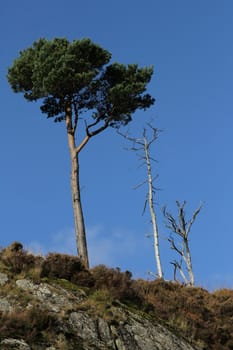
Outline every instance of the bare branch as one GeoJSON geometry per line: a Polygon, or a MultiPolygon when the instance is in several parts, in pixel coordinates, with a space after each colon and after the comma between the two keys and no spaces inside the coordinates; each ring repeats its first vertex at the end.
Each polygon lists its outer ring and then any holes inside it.
{"type": "MultiPolygon", "coordinates": [[[[186,200],[182,204],[178,201],[175,202],[178,208],[178,220],[176,221],[172,214],[167,211],[165,206],[163,209],[163,214],[166,219],[166,227],[170,229],[174,233],[180,236],[182,240],[182,249],[179,249],[176,244],[173,237],[167,238],[171,245],[171,249],[175,250],[182,258],[187,268],[189,276],[189,284],[194,286],[194,276],[192,267],[191,254],[189,244],[188,236],[190,232],[192,226],[194,222],[202,207],[202,204],[197,208],[193,214],[191,219],[187,223],[185,217],[185,210],[186,200]]],[[[178,266],[177,264],[177,268],[179,268],[178,266]]]]}
{"type": "Polygon", "coordinates": [[[167,211],[165,206],[164,208],[163,206],[162,211],[164,216],[167,220],[167,223],[165,225],[167,228],[176,233],[182,237],[183,237],[182,233],[178,224],[172,214],[167,211]]]}
{"type": "Polygon", "coordinates": [[[182,230],[179,225],[175,219],[172,214],[166,211],[166,207],[164,212],[163,210],[163,213],[165,217],[167,220],[167,224],[165,226],[171,230],[175,233],[182,237],[184,237],[184,234],[182,230]]]}
{"type": "Polygon", "coordinates": [[[138,138],[130,137],[127,132],[126,134],[125,134],[121,132],[118,130],[117,129],[117,133],[121,136],[128,140],[129,141],[133,143],[139,144],[143,146],[144,146],[144,142],[141,140],[143,140],[142,138],[138,138]]]}
{"type": "Polygon", "coordinates": [[[153,236],[152,232],[150,235],[149,233],[144,235],[146,236],[144,237],[149,238],[153,236]]]}
{"type": "Polygon", "coordinates": [[[148,149],[154,141],[158,138],[158,129],[154,127],[149,123],[146,124],[149,126],[153,133],[151,138],[148,142],[147,131],[145,127],[144,130],[143,134],[144,140],[146,140],[147,145],[148,149]]]}
{"type": "Polygon", "coordinates": [[[174,281],[177,281],[176,276],[177,266],[176,262],[170,262],[170,265],[171,263],[174,267],[173,277],[174,281]]]}
{"type": "Polygon", "coordinates": [[[150,156],[149,157],[150,161],[152,161],[156,163],[158,163],[158,161],[150,156]]]}
{"type": "Polygon", "coordinates": [[[183,279],[185,284],[189,284],[189,282],[183,271],[182,267],[182,263],[179,263],[179,262],[175,260],[176,261],[171,262],[172,265],[174,265],[174,280],[177,281],[176,278],[176,270],[178,269],[180,274],[183,279]]]}
{"type": "Polygon", "coordinates": [[[160,257],[159,246],[159,239],[156,214],[154,207],[154,197],[156,188],[153,186],[153,182],[151,162],[156,160],[151,157],[149,150],[152,143],[158,138],[158,130],[148,123],[148,125],[152,131],[152,136],[149,140],[147,134],[147,130],[148,129],[144,128],[142,133],[142,137],[139,138],[131,137],[127,134],[124,134],[118,131],[118,133],[122,136],[127,140],[133,143],[131,150],[138,152],[140,151],[140,153],[135,153],[141,162],[140,166],[146,166],[147,172],[147,180],[135,187],[138,188],[147,182],[148,184],[148,191],[144,205],[143,212],[142,216],[145,212],[148,203],[149,211],[150,209],[151,220],[153,228],[154,248],[155,258],[157,266],[158,274],[158,278],[163,278],[163,274],[162,269],[160,257]]]}
{"type": "Polygon", "coordinates": [[[78,154],[84,147],[87,144],[91,137],[95,136],[106,129],[108,127],[111,120],[111,118],[110,117],[106,119],[103,125],[97,129],[93,131],[90,131],[91,128],[95,126],[102,121],[100,116],[99,118],[97,118],[95,122],[88,125],[87,126],[87,122],[85,120],[86,130],[86,135],[82,141],[76,149],[76,154],[78,154]]]}
{"type": "Polygon", "coordinates": [[[171,249],[175,250],[179,255],[183,256],[183,250],[180,250],[176,245],[173,237],[169,237],[168,240],[171,245],[171,249]]]}
{"type": "Polygon", "coordinates": [[[132,148],[123,147],[124,150],[131,151],[137,151],[141,150],[141,148],[131,147],[132,148]]]}
{"type": "Polygon", "coordinates": [[[142,214],[143,216],[145,213],[146,208],[148,203],[148,199],[145,200],[143,211],[142,214]]]}
{"type": "Polygon", "coordinates": [[[191,228],[196,219],[197,216],[200,212],[203,206],[202,202],[200,205],[195,211],[191,219],[188,223],[187,230],[187,236],[189,235],[191,228]]]}
{"type": "Polygon", "coordinates": [[[147,184],[147,180],[143,181],[143,182],[139,184],[132,188],[134,189],[134,190],[139,188],[145,184],[146,182],[147,184]]]}
{"type": "Polygon", "coordinates": [[[90,138],[87,134],[81,143],[80,143],[78,147],[76,147],[75,152],[76,150],[76,154],[77,154],[82,150],[89,140],[90,138]]]}
{"type": "Polygon", "coordinates": [[[105,120],[103,125],[97,129],[93,131],[90,131],[90,129],[98,124],[102,121],[102,118],[100,117],[98,118],[97,118],[95,122],[91,124],[87,125],[87,122],[86,125],[86,133],[88,137],[92,137],[98,134],[104,130],[108,127],[111,120],[111,117],[110,117],[105,120]]]}
{"type": "Polygon", "coordinates": [[[142,161],[144,162],[141,162],[141,164],[139,164],[137,168],[140,168],[146,165],[146,161],[142,161]]]}
{"type": "MultiPolygon", "coordinates": [[[[180,231],[182,232],[183,236],[186,236],[186,229],[185,214],[184,209],[186,202],[184,201],[182,205],[179,204],[179,215],[180,231]]],[[[179,203],[178,201],[176,202],[179,203]]]]}

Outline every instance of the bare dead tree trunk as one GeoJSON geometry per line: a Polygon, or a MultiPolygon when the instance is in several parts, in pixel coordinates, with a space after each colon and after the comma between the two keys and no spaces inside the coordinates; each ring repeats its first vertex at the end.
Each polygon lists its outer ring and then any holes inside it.
{"type": "Polygon", "coordinates": [[[149,151],[149,148],[150,144],[149,144],[147,139],[145,129],[144,131],[143,139],[144,145],[144,149],[146,162],[148,179],[148,202],[153,230],[154,250],[155,257],[157,268],[158,277],[163,279],[163,274],[160,255],[159,242],[159,237],[157,221],[156,214],[154,206],[154,192],[153,181],[151,163],[151,159],[149,151]]]}
{"type": "Polygon", "coordinates": [[[146,183],[148,184],[148,191],[143,212],[144,212],[147,204],[148,204],[150,212],[151,219],[153,231],[153,238],[154,252],[157,269],[157,277],[163,279],[163,274],[160,253],[159,236],[156,213],[154,205],[155,188],[153,184],[154,180],[152,176],[152,167],[151,163],[154,159],[150,156],[150,148],[152,144],[157,138],[158,134],[158,130],[148,123],[149,128],[151,129],[153,134],[150,140],[148,138],[146,129],[144,128],[142,137],[138,138],[129,137],[128,135],[123,134],[119,132],[119,134],[128,140],[132,142],[134,146],[129,150],[137,151],[141,154],[137,154],[140,160],[143,160],[143,164],[145,164],[147,169],[147,180],[146,180],[136,187],[137,188],[146,183]]]}
{"type": "Polygon", "coordinates": [[[174,281],[177,281],[176,274],[177,270],[178,270],[184,282],[184,283],[188,285],[189,283],[189,282],[183,271],[182,266],[182,260],[180,263],[176,260],[170,263],[174,266],[174,281]]]}
{"type": "Polygon", "coordinates": [[[194,222],[202,207],[202,204],[195,210],[191,218],[188,222],[186,221],[184,208],[186,204],[185,200],[181,205],[177,200],[176,202],[179,211],[178,216],[178,220],[175,219],[173,215],[166,210],[166,207],[163,208],[163,214],[167,221],[166,226],[168,228],[179,237],[181,238],[181,242],[180,247],[175,241],[173,237],[167,238],[171,245],[171,249],[175,250],[181,258],[181,263],[179,263],[175,260],[172,264],[174,265],[175,272],[178,269],[184,281],[184,283],[193,286],[195,282],[192,264],[191,254],[189,244],[189,236],[191,228],[194,222]],[[185,264],[188,274],[189,278],[187,278],[182,268],[182,259],[185,264]]]}
{"type": "Polygon", "coordinates": [[[187,268],[190,282],[190,286],[191,285],[193,286],[195,282],[194,280],[194,276],[192,264],[191,254],[190,252],[188,239],[185,238],[184,240],[185,252],[184,258],[187,268]]]}

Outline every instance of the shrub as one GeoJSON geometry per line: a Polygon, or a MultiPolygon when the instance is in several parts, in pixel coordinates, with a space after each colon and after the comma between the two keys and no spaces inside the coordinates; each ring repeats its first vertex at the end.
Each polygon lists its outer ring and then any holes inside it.
{"type": "Polygon", "coordinates": [[[91,271],[95,281],[95,286],[94,284],[95,289],[107,290],[111,295],[115,299],[117,299],[123,302],[134,302],[137,300],[137,296],[132,286],[132,278],[131,280],[132,275],[130,271],[121,272],[119,268],[108,268],[104,265],[95,266],[91,271]]]}
{"type": "Polygon", "coordinates": [[[8,267],[10,271],[17,274],[22,272],[23,271],[28,271],[35,266],[38,262],[38,258],[32,254],[31,254],[27,252],[23,249],[23,245],[19,242],[13,242],[11,245],[1,251],[1,260],[4,264],[4,265],[8,267]]]}
{"type": "Polygon", "coordinates": [[[81,286],[85,286],[89,287],[93,285],[94,283],[93,279],[89,271],[85,269],[85,268],[81,260],[77,257],[69,255],[63,254],[53,253],[49,253],[46,258],[43,262],[41,268],[41,277],[57,278],[64,279],[81,286]]]}
{"type": "Polygon", "coordinates": [[[50,314],[35,307],[28,310],[20,310],[10,313],[2,314],[0,318],[0,339],[3,338],[12,337],[18,339],[23,338],[27,342],[33,342],[36,340],[40,340],[45,339],[43,335],[53,332],[56,328],[56,321],[50,314]]]}

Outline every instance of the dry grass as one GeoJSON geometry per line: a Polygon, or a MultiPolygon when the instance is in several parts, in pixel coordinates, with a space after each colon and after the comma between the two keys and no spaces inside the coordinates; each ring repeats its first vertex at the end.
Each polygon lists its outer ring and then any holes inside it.
{"type": "Polygon", "coordinates": [[[172,282],[166,282],[159,280],[151,282],[140,280],[135,282],[134,288],[136,289],[141,297],[148,301],[152,308],[151,312],[158,315],[161,318],[170,326],[188,339],[195,343],[202,344],[203,349],[214,350],[228,350],[233,349],[233,291],[225,289],[214,293],[210,293],[202,288],[192,287],[186,287],[180,284],[172,282]]]}
{"type": "Polygon", "coordinates": [[[48,313],[46,313],[43,309],[43,313],[38,307],[33,307],[27,310],[15,310],[14,312],[2,314],[0,320],[0,339],[9,338],[14,338],[23,339],[30,344],[34,342],[43,340],[46,341],[47,339],[46,334],[49,335],[54,334],[56,327],[56,320],[48,313]]]}

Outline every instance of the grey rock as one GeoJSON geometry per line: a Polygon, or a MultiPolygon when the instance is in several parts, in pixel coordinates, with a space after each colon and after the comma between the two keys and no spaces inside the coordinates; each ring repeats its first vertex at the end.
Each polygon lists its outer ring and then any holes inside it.
{"type": "Polygon", "coordinates": [[[137,350],[165,350],[163,349],[170,350],[178,349],[181,350],[192,350],[194,348],[181,339],[177,337],[170,331],[166,328],[159,324],[151,323],[151,321],[133,314],[129,313],[128,322],[124,327],[118,329],[118,332],[120,340],[124,345],[126,349],[130,349],[129,342],[134,344],[134,349],[137,350]]]}
{"type": "Polygon", "coordinates": [[[27,279],[16,280],[16,285],[23,290],[31,292],[35,298],[42,302],[44,307],[54,312],[58,313],[64,310],[64,304],[67,309],[73,309],[73,302],[78,303],[82,301],[85,296],[81,292],[79,296],[75,295],[75,301],[73,295],[71,299],[68,292],[62,288],[57,286],[56,288],[50,285],[45,283],[35,284],[31,281],[27,279]]]}
{"type": "MultiPolygon", "coordinates": [[[[186,341],[172,333],[169,329],[162,325],[158,322],[137,311],[133,312],[126,307],[120,304],[111,307],[111,311],[108,315],[107,319],[99,316],[94,312],[90,313],[83,311],[83,305],[80,309],[80,304],[86,297],[85,293],[75,289],[74,293],[58,285],[43,283],[37,284],[28,279],[21,279],[16,281],[17,287],[25,292],[28,304],[26,308],[28,308],[32,305],[36,305],[37,311],[42,313],[46,310],[49,314],[56,318],[56,334],[60,336],[55,336],[49,340],[47,339],[43,345],[35,344],[30,344],[31,349],[28,344],[23,341],[7,339],[0,343],[0,349],[32,350],[60,350],[61,348],[67,350],[129,350],[197,350],[186,341]]],[[[17,298],[14,304],[10,298],[10,305],[6,298],[0,300],[0,311],[8,311],[12,308],[25,308],[25,303],[21,306],[17,298]]]]}
{"type": "Polygon", "coordinates": [[[34,295],[41,299],[44,299],[52,296],[52,293],[49,286],[43,283],[37,284],[35,284],[31,281],[27,279],[16,280],[16,285],[20,288],[27,291],[27,290],[33,292],[34,295]]]}
{"type": "Polygon", "coordinates": [[[110,331],[108,331],[104,328],[108,328],[107,322],[106,324],[104,324],[104,320],[102,320],[102,334],[100,335],[99,331],[98,322],[98,318],[93,319],[88,315],[82,312],[73,312],[70,314],[69,321],[70,327],[72,331],[73,332],[77,334],[88,343],[91,344],[95,345],[99,349],[104,349],[105,345],[105,343],[109,343],[110,342],[112,346],[114,344],[111,341],[110,331]]]}
{"type": "Polygon", "coordinates": [[[174,334],[164,327],[158,324],[153,323],[141,316],[122,310],[122,315],[126,321],[119,323],[119,325],[113,325],[109,326],[107,322],[99,318],[94,319],[86,314],[79,312],[74,312],[70,314],[69,321],[72,331],[81,336],[87,344],[92,344],[98,349],[104,349],[129,350],[133,349],[136,350],[194,350],[193,347],[183,340],[175,336],[174,334]]]}
{"type": "Polygon", "coordinates": [[[16,281],[16,285],[20,288],[24,290],[30,290],[34,289],[34,285],[33,282],[27,279],[21,279],[16,281]]]}
{"type": "Polygon", "coordinates": [[[7,274],[3,273],[0,272],[0,286],[2,286],[7,283],[9,279],[8,278],[7,274]]]}
{"type": "Polygon", "coordinates": [[[115,345],[118,350],[129,350],[131,349],[138,350],[193,350],[194,348],[181,339],[177,337],[171,332],[166,328],[159,324],[148,320],[143,317],[128,311],[125,316],[127,316],[127,321],[123,324],[115,325],[111,325],[111,332],[115,339],[115,345]]]}
{"type": "Polygon", "coordinates": [[[3,350],[31,350],[31,349],[27,343],[22,340],[12,339],[5,339],[1,341],[0,345],[1,345],[0,349],[3,350]]]}
{"type": "Polygon", "coordinates": [[[99,336],[100,340],[103,340],[109,345],[113,344],[112,333],[111,334],[111,329],[109,325],[106,321],[101,318],[98,318],[97,321],[97,329],[99,336]]]}
{"type": "Polygon", "coordinates": [[[8,300],[5,298],[0,298],[0,312],[10,312],[12,311],[12,307],[8,300]]]}

